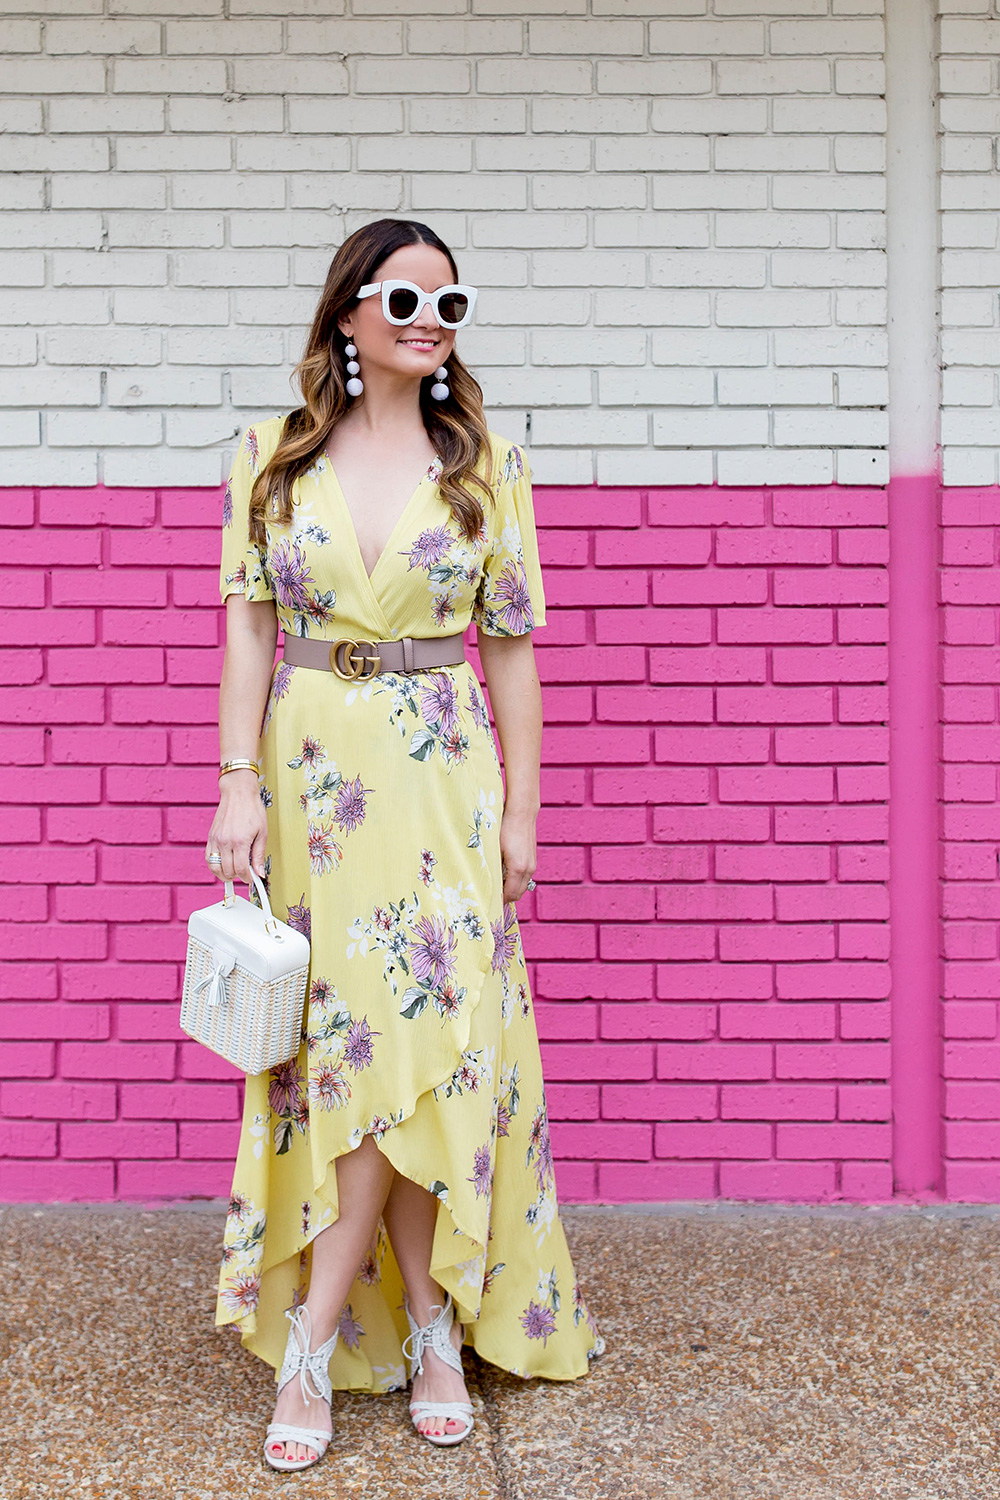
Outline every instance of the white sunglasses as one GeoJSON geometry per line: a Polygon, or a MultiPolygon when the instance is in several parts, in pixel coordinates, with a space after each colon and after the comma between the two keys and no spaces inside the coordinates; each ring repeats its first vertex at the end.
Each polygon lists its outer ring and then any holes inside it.
{"type": "Polygon", "coordinates": [[[477,289],[468,285],[450,284],[429,293],[405,280],[387,280],[377,283],[364,285],[356,295],[359,300],[381,293],[382,311],[387,321],[398,326],[405,326],[414,322],[425,304],[430,304],[439,325],[444,328],[455,329],[462,327],[471,319],[477,296],[477,289]]]}

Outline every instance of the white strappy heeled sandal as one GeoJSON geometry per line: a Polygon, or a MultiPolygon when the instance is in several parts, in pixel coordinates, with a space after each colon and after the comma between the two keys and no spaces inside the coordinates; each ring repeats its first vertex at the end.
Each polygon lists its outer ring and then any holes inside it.
{"type": "MultiPolygon", "coordinates": [[[[443,1307],[439,1304],[431,1305],[440,1307],[438,1314],[427,1326],[419,1327],[411,1314],[408,1299],[404,1294],[404,1305],[411,1332],[403,1342],[402,1349],[410,1364],[410,1378],[423,1371],[423,1351],[429,1347],[446,1363],[461,1374],[463,1370],[460,1350],[456,1349],[450,1338],[450,1330],[455,1317],[452,1296],[448,1293],[443,1307]],[[407,1343],[412,1343],[412,1353],[406,1349],[407,1343]]],[[[414,1426],[420,1435],[436,1445],[453,1445],[463,1440],[471,1431],[474,1425],[473,1408],[471,1402],[457,1401],[414,1401],[410,1402],[409,1409],[414,1426]],[[422,1419],[434,1416],[463,1421],[464,1429],[455,1433],[434,1434],[421,1432],[417,1424],[422,1419]]]]}
{"type": "MultiPolygon", "coordinates": [[[[278,1394],[297,1373],[304,1400],[321,1399],[332,1402],[332,1383],[329,1376],[328,1366],[339,1336],[339,1329],[315,1351],[310,1352],[311,1334],[311,1317],[305,1304],[286,1311],[285,1316],[292,1321],[278,1383],[278,1394]],[[314,1389],[309,1389],[310,1379],[314,1389]]],[[[324,1431],[273,1421],[267,1428],[264,1447],[264,1458],[273,1469],[281,1471],[299,1470],[312,1466],[323,1457],[332,1436],[324,1431]],[[271,1442],[300,1443],[315,1449],[318,1457],[295,1459],[272,1457],[268,1450],[271,1442]]]]}

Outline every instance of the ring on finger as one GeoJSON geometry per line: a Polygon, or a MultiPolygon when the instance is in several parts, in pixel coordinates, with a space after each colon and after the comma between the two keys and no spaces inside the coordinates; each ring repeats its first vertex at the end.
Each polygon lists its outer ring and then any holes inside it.
{"type": "Polygon", "coordinates": [[[222,858],[221,853],[214,851],[208,853],[205,857],[207,862],[214,865],[216,864],[221,865],[222,863],[222,858]]]}

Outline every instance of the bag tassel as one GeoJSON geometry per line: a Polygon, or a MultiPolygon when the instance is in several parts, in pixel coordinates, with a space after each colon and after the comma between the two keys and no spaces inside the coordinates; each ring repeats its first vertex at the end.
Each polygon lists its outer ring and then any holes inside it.
{"type": "Polygon", "coordinates": [[[218,959],[215,968],[193,987],[193,994],[198,997],[204,989],[208,988],[207,1005],[213,1008],[227,1003],[228,999],[226,980],[234,968],[235,960],[231,955],[218,959]]]}

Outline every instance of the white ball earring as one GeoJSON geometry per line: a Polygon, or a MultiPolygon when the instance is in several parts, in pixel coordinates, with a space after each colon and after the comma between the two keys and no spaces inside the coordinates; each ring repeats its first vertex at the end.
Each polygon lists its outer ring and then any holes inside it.
{"type": "Polygon", "coordinates": [[[346,384],[347,393],[353,397],[360,395],[364,388],[363,383],[358,377],[361,370],[356,358],[358,350],[352,341],[345,346],[345,354],[348,360],[346,367],[349,378],[346,384]]]}
{"type": "Polygon", "coordinates": [[[446,367],[442,365],[435,372],[436,383],[432,385],[430,393],[433,398],[439,401],[447,399],[450,394],[449,386],[445,383],[449,373],[446,367]]]}

